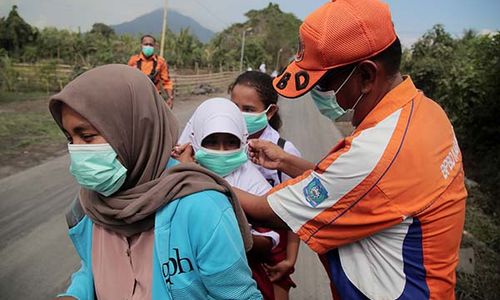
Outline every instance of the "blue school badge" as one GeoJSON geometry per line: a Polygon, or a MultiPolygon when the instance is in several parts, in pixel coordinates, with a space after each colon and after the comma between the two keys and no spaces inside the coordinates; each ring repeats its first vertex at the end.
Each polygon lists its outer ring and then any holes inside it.
{"type": "Polygon", "coordinates": [[[306,200],[312,207],[316,207],[320,204],[326,199],[328,198],[328,192],[326,189],[322,184],[318,178],[315,177],[304,187],[303,192],[306,200]]]}

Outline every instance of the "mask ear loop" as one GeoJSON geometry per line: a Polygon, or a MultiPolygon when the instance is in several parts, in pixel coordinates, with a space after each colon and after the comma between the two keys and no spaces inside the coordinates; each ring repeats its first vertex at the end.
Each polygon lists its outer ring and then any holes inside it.
{"type": "Polygon", "coordinates": [[[275,104],[270,104],[265,110],[257,114],[266,114],[267,116],[267,113],[271,107],[271,106],[275,104]]]}
{"type": "MultiPolygon", "coordinates": [[[[267,109],[262,112],[266,114],[266,119],[267,117],[267,113],[270,109],[272,106],[276,106],[277,108],[277,104],[270,104],[267,108],[267,109]]],[[[269,119],[268,122],[270,119],[269,117],[269,119]]]]}
{"type": "Polygon", "coordinates": [[[358,65],[356,65],[352,70],[348,76],[345,80],[337,90],[338,91],[334,91],[335,95],[341,90],[341,89],[348,81],[353,74],[356,69],[357,69],[358,65]]]}
{"type": "Polygon", "coordinates": [[[339,122],[344,122],[348,121],[352,122],[352,119],[354,114],[355,108],[357,105],[361,100],[365,94],[363,92],[358,98],[352,108],[347,109],[344,114],[337,119],[335,120],[339,122]]]}
{"type": "Polygon", "coordinates": [[[243,147],[241,148],[243,151],[247,156],[247,157],[251,157],[248,155],[250,155],[249,148],[249,144],[247,140],[247,143],[241,146],[243,147]]]}
{"type": "Polygon", "coordinates": [[[265,114],[267,114],[268,111],[272,105],[273,105],[275,104],[270,104],[266,109],[261,112],[242,112],[245,114],[257,116],[257,115],[259,116],[265,114]]]}
{"type": "Polygon", "coordinates": [[[349,109],[354,110],[355,110],[355,108],[358,104],[362,98],[365,94],[366,93],[361,93],[361,94],[356,101],[352,108],[349,109]]]}
{"type": "Polygon", "coordinates": [[[247,132],[243,134],[243,138],[244,139],[240,140],[240,149],[243,149],[245,151],[247,150],[249,141],[248,140],[249,135],[248,132],[247,132]],[[245,144],[244,142],[243,144],[243,140],[246,140],[245,144]]]}

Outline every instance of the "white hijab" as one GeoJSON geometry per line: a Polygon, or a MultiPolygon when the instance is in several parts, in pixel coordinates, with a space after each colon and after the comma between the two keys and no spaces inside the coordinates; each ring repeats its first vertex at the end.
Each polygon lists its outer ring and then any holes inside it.
{"type": "Polygon", "coordinates": [[[203,139],[214,133],[228,133],[237,137],[241,141],[240,148],[244,148],[247,142],[248,133],[244,119],[242,114],[238,107],[231,101],[225,98],[212,98],[205,101],[197,108],[187,124],[179,139],[179,144],[190,142],[195,152],[200,149],[203,139]]]}
{"type": "MultiPolygon", "coordinates": [[[[245,122],[241,112],[233,102],[224,98],[213,98],[203,102],[196,110],[188,122],[179,139],[179,144],[191,143],[192,147],[195,152],[201,148],[201,143],[204,138],[214,133],[229,133],[234,135],[240,139],[242,148],[247,144],[248,133],[245,122]]],[[[271,187],[251,161],[248,161],[230,174],[224,177],[232,186],[237,187],[252,194],[261,195],[265,194],[271,187]]]]}

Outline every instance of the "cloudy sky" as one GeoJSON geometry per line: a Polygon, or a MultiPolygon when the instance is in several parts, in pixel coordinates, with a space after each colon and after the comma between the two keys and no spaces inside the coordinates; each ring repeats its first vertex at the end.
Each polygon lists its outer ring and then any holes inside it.
{"type": "MultiPolygon", "coordinates": [[[[409,45],[436,23],[444,24],[447,31],[459,36],[466,29],[471,28],[483,33],[500,29],[500,19],[498,13],[500,9],[500,0],[420,0],[416,1],[402,0],[386,0],[390,5],[396,29],[404,44],[409,45]]],[[[163,0],[21,0],[0,0],[0,16],[5,16],[14,4],[18,6],[18,11],[27,22],[38,27],[53,26],[75,30],[79,27],[84,31],[89,29],[93,23],[98,22],[109,24],[117,24],[134,18],[163,6],[163,0]]],[[[219,31],[235,22],[241,22],[245,20],[244,13],[251,9],[260,9],[268,5],[269,0],[168,0],[169,7],[193,18],[206,27],[214,31],[219,31]]],[[[293,13],[301,19],[325,2],[325,0],[272,0],[279,4],[282,10],[293,13]]]]}

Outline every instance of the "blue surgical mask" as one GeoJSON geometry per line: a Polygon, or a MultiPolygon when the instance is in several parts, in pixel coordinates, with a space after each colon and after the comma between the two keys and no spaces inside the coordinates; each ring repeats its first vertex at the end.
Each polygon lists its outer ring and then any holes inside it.
{"type": "Polygon", "coordinates": [[[116,192],[123,184],[126,178],[127,169],[118,161],[116,153],[109,144],[68,144],[68,148],[71,160],[70,169],[71,174],[75,177],[76,181],[84,188],[95,191],[105,196],[108,196],[116,192]]]}
{"type": "Polygon", "coordinates": [[[151,57],[149,56],[153,55],[154,51],[154,47],[152,46],[142,46],[142,50],[143,54],[147,57],[151,57]]]}
{"type": "Polygon", "coordinates": [[[310,94],[313,100],[320,113],[328,118],[333,121],[335,121],[346,112],[337,102],[335,94],[333,91],[322,91],[316,87],[311,90],[310,94]]]}
{"type": "Polygon", "coordinates": [[[365,95],[361,93],[360,97],[356,101],[354,105],[349,110],[345,110],[338,104],[336,96],[340,91],[342,87],[346,84],[356,69],[356,65],[344,81],[337,90],[325,91],[320,90],[317,86],[311,90],[311,96],[320,113],[328,118],[333,121],[339,121],[343,122],[352,121],[353,116],[355,108],[361,99],[365,95]]]}
{"type": "Polygon", "coordinates": [[[272,106],[269,106],[265,111],[258,113],[254,113],[242,112],[247,128],[248,132],[250,135],[260,131],[265,128],[268,124],[267,113],[269,109],[272,106]]]}
{"type": "Polygon", "coordinates": [[[199,164],[222,177],[229,175],[231,173],[246,162],[248,158],[243,148],[235,150],[225,151],[221,151],[208,149],[203,147],[197,150],[194,157],[199,164]]]}

